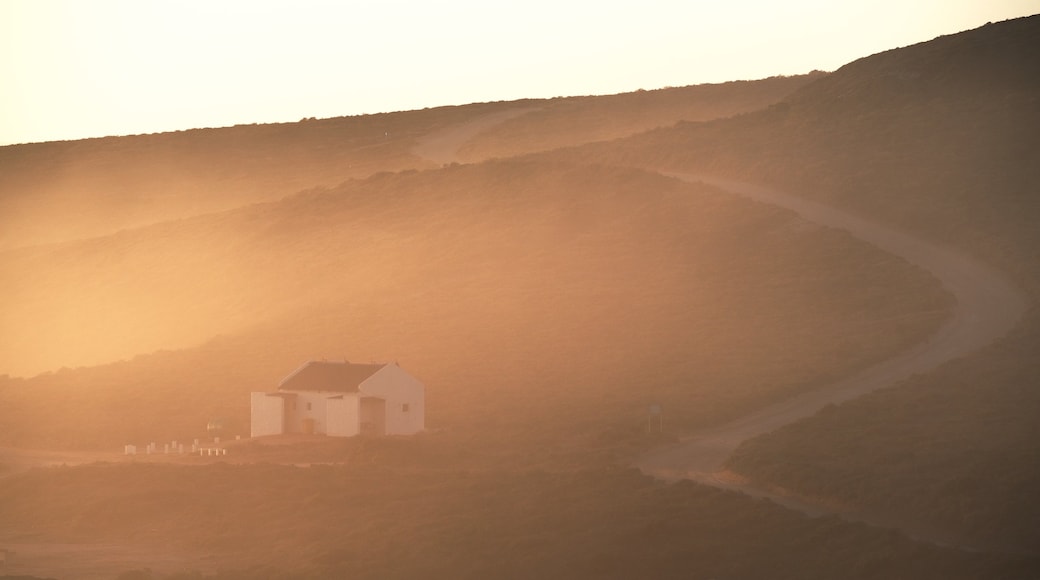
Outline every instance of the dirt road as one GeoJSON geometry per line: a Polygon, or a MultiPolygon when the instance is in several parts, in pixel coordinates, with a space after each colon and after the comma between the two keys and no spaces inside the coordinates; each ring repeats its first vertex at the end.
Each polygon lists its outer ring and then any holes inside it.
{"type": "Polygon", "coordinates": [[[830,227],[842,229],[933,274],[958,301],[952,316],[929,340],[911,350],[823,388],[762,409],[717,428],[690,436],[681,445],[647,454],[637,465],[645,472],[664,477],[690,477],[699,479],[718,470],[729,455],[742,441],[814,414],[827,404],[840,403],[894,383],[986,346],[1012,329],[1026,311],[1028,302],[1025,295],[1000,273],[966,256],[880,224],[807,200],[756,185],[684,174],[670,174],[686,181],[700,181],[754,200],[790,209],[806,219],[830,227]]]}
{"type": "Polygon", "coordinates": [[[901,529],[912,536],[942,544],[958,544],[957,539],[944,533],[900,518],[898,514],[867,513],[850,508],[822,504],[790,495],[761,489],[721,471],[724,462],[741,442],[814,414],[827,405],[840,403],[884,387],[984,347],[1009,332],[1020,321],[1028,306],[1027,296],[1002,274],[963,254],[837,209],[761,186],[709,177],[672,173],[673,177],[693,182],[700,181],[753,200],[790,209],[809,221],[844,230],[931,273],[956,299],[957,303],[950,319],[925,342],[908,351],[825,387],[767,407],[721,426],[685,437],[679,444],[647,453],[635,463],[644,473],[665,479],[690,479],[717,487],[739,490],[757,497],[765,497],[812,515],[831,513],[851,520],[901,529]]]}

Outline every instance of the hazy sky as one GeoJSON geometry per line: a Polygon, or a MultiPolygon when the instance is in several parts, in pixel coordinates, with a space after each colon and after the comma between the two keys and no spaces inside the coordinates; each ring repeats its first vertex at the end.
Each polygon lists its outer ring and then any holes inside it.
{"type": "Polygon", "coordinates": [[[600,94],[835,69],[856,58],[1001,20],[1040,12],[1040,0],[699,0],[583,1],[553,0],[496,1],[294,0],[284,2],[199,0],[0,0],[0,144],[153,132],[244,123],[286,121],[530,97],[600,94]]]}

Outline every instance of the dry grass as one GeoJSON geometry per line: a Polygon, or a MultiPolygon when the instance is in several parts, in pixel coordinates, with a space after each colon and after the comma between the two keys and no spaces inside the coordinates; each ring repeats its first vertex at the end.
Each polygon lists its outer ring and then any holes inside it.
{"type": "Polygon", "coordinates": [[[0,509],[4,530],[31,525],[41,533],[59,535],[69,542],[103,540],[146,549],[159,544],[183,559],[158,563],[161,571],[219,568],[244,571],[219,574],[217,578],[236,578],[290,571],[289,577],[425,578],[607,578],[658,577],[939,578],[1024,577],[1031,561],[954,552],[916,544],[897,535],[827,518],[809,519],[776,506],[693,484],[665,485],[630,470],[611,468],[558,472],[511,470],[450,470],[416,472],[411,463],[375,453],[368,464],[298,468],[274,465],[185,467],[153,465],[97,465],[36,471],[16,479],[0,480],[0,509]]]}
{"type": "MultiPolygon", "coordinates": [[[[1035,200],[1040,166],[1040,109],[1035,105],[1040,83],[1034,55],[1040,48],[1040,16],[1002,23],[859,60],[806,87],[781,104],[730,120],[684,124],[624,141],[568,152],[568,158],[727,172],[770,183],[885,221],[960,249],[1008,273],[1034,298],[1040,296],[1039,228],[1040,206],[1035,200]]],[[[971,542],[1036,551],[1037,495],[1039,440],[1034,430],[1040,416],[1034,385],[1040,383],[1040,370],[1035,363],[1040,324],[1035,312],[1000,344],[908,382],[909,386],[874,395],[746,445],[733,466],[753,478],[816,495],[824,494],[873,509],[910,513],[925,522],[962,532],[971,542]]]]}
{"type": "Polygon", "coordinates": [[[1,391],[6,443],[119,447],[127,441],[189,439],[213,416],[227,417],[239,434],[245,430],[247,392],[269,388],[301,362],[314,357],[399,361],[430,386],[430,426],[457,429],[467,437],[490,431],[504,441],[585,437],[638,425],[647,403],[663,403],[676,429],[714,422],[868,364],[922,338],[942,319],[948,300],[932,278],[843,234],[806,224],[789,213],[637,170],[519,162],[493,162],[432,171],[380,176],[267,204],[50,248],[7,253],[7,266],[23,284],[3,289],[8,324],[23,341],[4,350],[6,364],[82,363],[133,355],[143,349],[202,341],[218,332],[229,335],[192,349],[140,357],[125,363],[46,374],[26,381],[8,380],[1,391]]]}

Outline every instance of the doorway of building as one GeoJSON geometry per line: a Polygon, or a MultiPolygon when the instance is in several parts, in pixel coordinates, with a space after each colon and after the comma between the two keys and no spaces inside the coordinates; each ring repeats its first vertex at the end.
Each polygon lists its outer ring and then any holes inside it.
{"type": "Polygon", "coordinates": [[[386,400],[375,397],[362,397],[360,401],[360,432],[362,435],[381,436],[386,434],[386,400]]]}

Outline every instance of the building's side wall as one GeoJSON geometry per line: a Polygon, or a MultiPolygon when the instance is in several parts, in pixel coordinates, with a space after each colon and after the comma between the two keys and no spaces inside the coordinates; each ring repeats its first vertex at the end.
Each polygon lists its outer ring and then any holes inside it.
{"type": "Polygon", "coordinates": [[[371,376],[360,385],[361,393],[383,398],[386,402],[386,431],[387,435],[402,434],[406,435],[423,431],[425,427],[425,388],[421,383],[395,364],[388,364],[371,376]]]}
{"type": "Polygon", "coordinates": [[[251,437],[283,434],[285,428],[284,421],[284,399],[278,396],[271,396],[264,392],[252,392],[251,397],[251,412],[250,433],[251,437]]]}
{"type": "Polygon", "coordinates": [[[327,399],[326,404],[326,434],[330,436],[348,437],[357,435],[359,431],[359,398],[357,393],[348,393],[338,397],[327,399]]]}
{"type": "Polygon", "coordinates": [[[325,434],[327,429],[327,404],[330,397],[340,394],[326,391],[292,391],[295,395],[295,409],[290,411],[287,415],[286,433],[305,433],[305,425],[308,421],[312,422],[314,434],[325,434]]]}

